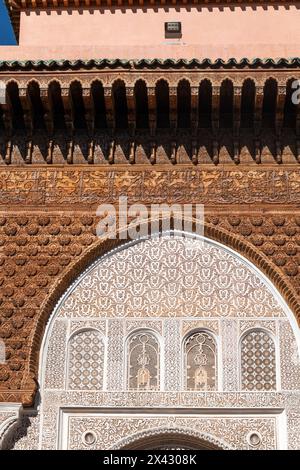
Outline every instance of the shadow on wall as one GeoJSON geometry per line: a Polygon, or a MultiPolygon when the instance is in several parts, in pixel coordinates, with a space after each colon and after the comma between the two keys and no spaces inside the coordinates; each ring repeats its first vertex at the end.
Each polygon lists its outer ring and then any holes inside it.
{"type": "MultiPolygon", "coordinates": [[[[168,6],[162,5],[142,5],[128,6],[124,5],[120,6],[103,6],[96,8],[86,7],[88,8],[76,8],[76,9],[80,15],[87,11],[92,15],[96,12],[103,14],[109,10],[113,15],[118,11],[125,14],[129,10],[136,14],[138,10],[146,13],[150,10],[157,13],[163,9],[165,12],[174,11],[178,12],[183,11],[190,12],[194,10],[201,12],[205,11],[213,13],[217,10],[221,12],[230,10],[231,11],[239,10],[244,11],[251,9],[251,10],[255,11],[259,9],[264,10],[272,9],[278,11],[280,6],[281,9],[290,10],[292,5],[293,8],[299,9],[300,5],[296,4],[290,5],[291,4],[269,5],[262,4],[252,5],[194,5],[190,6],[184,5],[172,5],[168,6]]],[[[27,11],[26,15],[34,14],[39,15],[41,11],[45,11],[47,15],[53,14],[53,11],[43,8],[39,8],[32,11],[27,11]]],[[[74,10],[73,8],[55,8],[55,14],[60,15],[63,11],[67,11],[70,16],[74,10]]]]}

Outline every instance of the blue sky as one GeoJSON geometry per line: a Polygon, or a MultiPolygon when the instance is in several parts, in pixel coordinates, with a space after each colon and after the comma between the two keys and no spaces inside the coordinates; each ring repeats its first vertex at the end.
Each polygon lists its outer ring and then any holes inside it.
{"type": "Polygon", "coordinates": [[[0,45],[5,45],[14,44],[16,43],[12,27],[10,21],[8,13],[4,4],[4,0],[0,0],[0,45]]]}

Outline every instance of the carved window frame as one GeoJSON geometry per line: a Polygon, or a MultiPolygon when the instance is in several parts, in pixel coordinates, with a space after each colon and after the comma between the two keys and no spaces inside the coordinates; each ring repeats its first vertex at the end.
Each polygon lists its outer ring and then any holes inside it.
{"type": "MultiPolygon", "coordinates": [[[[221,373],[223,364],[221,358],[221,346],[220,339],[213,331],[208,328],[195,328],[187,332],[182,339],[181,346],[181,366],[182,368],[180,376],[181,376],[181,391],[193,392],[194,391],[187,388],[187,364],[186,343],[189,338],[194,334],[205,333],[211,337],[215,345],[215,387],[213,392],[218,392],[222,391],[221,382],[222,378],[221,373]]],[[[210,390],[203,390],[204,393],[210,390]]]]}
{"type": "Polygon", "coordinates": [[[123,366],[124,374],[124,380],[123,387],[124,391],[129,392],[158,392],[164,390],[164,372],[165,368],[164,355],[164,341],[163,337],[159,335],[156,331],[150,328],[138,328],[133,330],[125,337],[124,344],[124,351],[123,360],[124,368],[123,366]],[[129,386],[129,373],[130,365],[129,358],[130,360],[129,352],[130,340],[133,336],[142,333],[149,334],[153,336],[156,340],[158,345],[158,361],[157,361],[159,369],[157,374],[158,380],[158,384],[156,389],[145,390],[131,389],[129,386]]]}

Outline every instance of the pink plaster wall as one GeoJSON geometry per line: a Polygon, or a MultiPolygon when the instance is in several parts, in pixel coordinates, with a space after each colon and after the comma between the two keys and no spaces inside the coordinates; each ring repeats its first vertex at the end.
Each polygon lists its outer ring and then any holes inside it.
{"type": "Polygon", "coordinates": [[[0,47],[0,59],[93,58],[150,58],[157,57],[190,58],[195,57],[199,58],[260,57],[290,57],[299,55],[300,35],[300,10],[296,6],[284,7],[263,6],[251,7],[197,8],[192,6],[188,8],[126,9],[83,11],[46,11],[22,13],[21,20],[20,45],[16,47],[0,47]],[[164,38],[164,21],[182,21],[182,39],[178,40],[164,38]]]}

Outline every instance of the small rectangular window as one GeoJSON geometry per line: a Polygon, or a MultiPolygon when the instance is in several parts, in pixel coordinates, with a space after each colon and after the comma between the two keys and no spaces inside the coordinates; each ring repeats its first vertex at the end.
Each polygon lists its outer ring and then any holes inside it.
{"type": "Polygon", "coordinates": [[[166,22],[165,25],[165,37],[168,38],[181,38],[182,34],[181,22],[166,22]]]}

